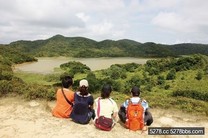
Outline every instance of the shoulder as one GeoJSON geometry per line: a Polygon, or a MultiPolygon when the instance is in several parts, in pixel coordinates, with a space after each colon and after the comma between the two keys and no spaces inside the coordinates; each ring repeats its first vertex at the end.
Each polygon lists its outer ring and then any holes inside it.
{"type": "Polygon", "coordinates": [[[60,88],[58,89],[57,89],[56,93],[61,93],[62,91],[62,89],[60,88]]]}
{"type": "Polygon", "coordinates": [[[109,98],[109,99],[111,103],[114,108],[117,107],[117,103],[115,102],[116,101],[111,98],[109,98]]]}
{"type": "Polygon", "coordinates": [[[92,95],[91,94],[87,97],[85,98],[89,98],[87,99],[91,102],[94,102],[94,99],[92,95]]]}
{"type": "Polygon", "coordinates": [[[69,89],[69,93],[72,95],[76,94],[75,93],[74,91],[70,90],[69,89]]]}
{"type": "Polygon", "coordinates": [[[89,92],[87,96],[86,94],[86,97],[93,98],[93,97],[89,92]]]}
{"type": "Polygon", "coordinates": [[[114,104],[116,104],[115,100],[113,98],[109,98],[110,101],[114,104]]]}
{"type": "Polygon", "coordinates": [[[74,97],[75,96],[75,92],[71,90],[67,90],[67,95],[71,96],[69,97],[74,97]]]}
{"type": "Polygon", "coordinates": [[[145,109],[149,108],[148,102],[146,100],[142,100],[142,105],[145,109]]]}
{"type": "Polygon", "coordinates": [[[74,95],[77,96],[81,97],[79,90],[78,92],[74,92],[74,95]]]}
{"type": "Polygon", "coordinates": [[[99,97],[98,97],[93,101],[98,102],[98,100],[101,98],[99,97]]]}
{"type": "Polygon", "coordinates": [[[94,100],[96,101],[100,98],[98,97],[94,100]]]}

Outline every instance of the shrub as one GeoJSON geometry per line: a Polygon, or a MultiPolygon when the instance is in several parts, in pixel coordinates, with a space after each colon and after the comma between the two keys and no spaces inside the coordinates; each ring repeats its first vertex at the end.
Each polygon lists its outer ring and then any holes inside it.
{"type": "Polygon", "coordinates": [[[38,99],[36,98],[42,99],[46,99],[51,100],[55,99],[55,90],[54,90],[49,86],[44,86],[36,84],[29,84],[31,85],[27,85],[23,91],[24,92],[23,95],[26,99],[38,99]]]}
{"type": "Polygon", "coordinates": [[[89,84],[89,91],[93,93],[100,90],[101,87],[99,82],[101,81],[97,79],[94,73],[90,72],[89,74],[88,72],[86,79],[88,80],[89,84]]]}
{"type": "Polygon", "coordinates": [[[7,80],[0,80],[0,96],[7,94],[13,91],[13,87],[11,82],[7,80]]]}
{"type": "Polygon", "coordinates": [[[144,88],[144,90],[151,92],[151,91],[153,87],[151,84],[147,84],[144,88]]]}
{"type": "Polygon", "coordinates": [[[172,80],[176,78],[176,72],[173,68],[172,71],[171,69],[167,75],[166,80],[172,80]]]}
{"type": "Polygon", "coordinates": [[[164,89],[167,90],[170,88],[170,85],[165,85],[164,89]]]}
{"type": "Polygon", "coordinates": [[[203,75],[202,71],[198,71],[198,72],[195,78],[198,80],[201,80],[203,75]]]}
{"type": "Polygon", "coordinates": [[[80,63],[82,62],[77,62],[74,61],[66,63],[60,65],[60,68],[66,71],[67,72],[69,72],[73,74],[80,73],[86,73],[90,71],[90,68],[84,64],[80,63]]]}
{"type": "Polygon", "coordinates": [[[46,80],[48,82],[58,82],[60,79],[60,74],[47,74],[49,75],[45,75],[44,80],[46,80]]]}
{"type": "Polygon", "coordinates": [[[195,99],[199,100],[208,101],[208,92],[205,92],[193,90],[177,90],[173,92],[172,95],[173,96],[177,97],[175,96],[181,96],[195,99]]]}
{"type": "Polygon", "coordinates": [[[157,85],[164,85],[165,84],[165,80],[164,76],[158,76],[157,85]]]}

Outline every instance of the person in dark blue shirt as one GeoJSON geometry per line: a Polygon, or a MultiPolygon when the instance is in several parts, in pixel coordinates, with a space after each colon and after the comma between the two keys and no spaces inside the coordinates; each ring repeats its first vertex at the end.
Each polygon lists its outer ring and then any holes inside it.
{"type": "Polygon", "coordinates": [[[95,115],[94,108],[93,110],[94,99],[92,95],[88,92],[88,89],[89,85],[87,80],[85,79],[84,79],[79,82],[79,88],[77,92],[75,93],[74,98],[74,104],[72,112],[70,117],[74,122],[82,124],[88,124],[91,119],[94,119],[95,115]]]}

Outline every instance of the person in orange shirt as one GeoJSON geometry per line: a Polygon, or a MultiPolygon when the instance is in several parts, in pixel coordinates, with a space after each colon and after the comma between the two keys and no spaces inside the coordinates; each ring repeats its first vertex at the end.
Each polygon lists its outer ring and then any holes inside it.
{"type": "Polygon", "coordinates": [[[72,89],[73,81],[72,77],[68,76],[65,76],[62,80],[62,88],[58,89],[56,95],[56,99],[57,99],[55,107],[52,111],[52,115],[56,117],[63,118],[69,118],[73,108],[74,96],[74,92],[70,89],[72,89]]]}

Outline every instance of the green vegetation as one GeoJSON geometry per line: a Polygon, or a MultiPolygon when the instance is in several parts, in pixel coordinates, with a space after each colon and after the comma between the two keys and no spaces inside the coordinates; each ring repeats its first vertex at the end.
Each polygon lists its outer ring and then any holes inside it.
{"type": "Polygon", "coordinates": [[[85,65],[84,65],[80,62],[76,62],[74,61],[72,62],[65,63],[61,65],[60,64],[60,68],[64,70],[65,72],[71,76],[73,76],[78,73],[85,73],[90,72],[90,68],[85,65]]]}
{"type": "Polygon", "coordinates": [[[130,96],[130,88],[135,85],[140,87],[142,94],[141,96],[147,100],[151,108],[175,108],[189,112],[195,112],[207,115],[208,116],[208,61],[208,57],[200,54],[192,55],[187,55],[197,53],[208,54],[207,45],[195,44],[188,44],[172,45],[168,46],[154,43],[146,43],[142,44],[131,40],[120,40],[118,41],[106,40],[98,42],[85,38],[79,37],[69,38],[58,35],[46,40],[28,41],[20,41],[14,42],[6,46],[4,45],[0,45],[0,96],[4,96],[12,93],[20,95],[28,99],[34,99],[38,98],[50,100],[54,100],[57,88],[60,87],[60,78],[64,75],[68,74],[74,77],[74,84],[73,89],[76,90],[78,88],[79,80],[85,78],[88,80],[90,85],[89,90],[94,96],[98,96],[101,89],[102,85],[107,83],[112,85],[114,93],[113,98],[119,103],[120,103],[130,96]],[[130,63],[122,65],[118,64],[112,65],[110,68],[97,71],[91,71],[89,67],[79,62],[69,62],[61,65],[59,73],[45,75],[41,74],[15,73],[12,70],[12,64],[34,61],[37,60],[32,56],[60,56],[58,55],[66,56],[81,57],[122,56],[145,57],[167,57],[155,60],[150,60],[144,65],[130,63]],[[180,55],[186,55],[188,56],[178,56],[180,55]]]}
{"type": "Polygon", "coordinates": [[[60,75],[61,75],[60,73],[52,74],[44,74],[46,75],[33,73],[20,72],[16,72],[15,75],[17,77],[22,79],[22,81],[23,79],[25,83],[31,84],[33,83],[43,85],[52,85],[57,82],[60,81],[60,75]]]}
{"type": "MultiPolygon", "coordinates": [[[[82,37],[66,37],[59,35],[57,35],[45,40],[27,41],[22,41],[24,40],[13,42],[6,46],[11,50],[21,53],[28,54],[32,55],[36,57],[47,57],[58,56],[83,57],[170,57],[168,56],[175,57],[180,55],[201,54],[208,54],[208,45],[200,44],[189,44],[183,43],[185,44],[169,45],[157,44],[150,42],[145,43],[141,43],[131,40],[125,39],[116,41],[110,40],[106,40],[99,42],[86,38],[82,37]]],[[[22,61],[19,58],[18,61],[22,61]]],[[[30,60],[29,56],[27,59],[30,60]]]]}
{"type": "Polygon", "coordinates": [[[7,72],[2,72],[1,75],[0,85],[1,89],[0,93],[2,96],[11,93],[17,93],[28,99],[44,98],[45,99],[51,100],[55,99],[55,94],[57,87],[60,87],[60,78],[64,75],[69,74],[74,76],[74,84],[73,89],[75,90],[78,88],[79,80],[85,78],[88,80],[90,85],[89,90],[94,96],[98,96],[103,84],[107,83],[112,85],[114,91],[113,98],[119,103],[120,103],[130,96],[130,90],[133,85],[139,86],[142,92],[142,97],[147,100],[152,108],[175,108],[189,112],[197,112],[208,115],[208,106],[207,102],[208,98],[208,76],[207,69],[208,57],[203,55],[193,55],[189,56],[176,58],[168,58],[164,59],[150,60],[144,65],[130,63],[122,65],[118,64],[112,65],[110,68],[97,71],[92,71],[85,65],[79,62],[70,62],[63,64],[60,66],[64,73],[52,74],[44,75],[40,74],[16,73],[14,74],[11,69],[11,63],[2,57],[1,64],[3,68],[2,71],[7,67],[7,72]]]}
{"type": "Polygon", "coordinates": [[[36,59],[31,55],[24,53],[23,54],[20,50],[19,52],[18,50],[8,46],[1,46],[0,44],[0,55],[5,58],[5,62],[6,60],[12,63],[17,63],[15,64],[21,63],[35,61],[37,61],[37,59],[36,59]]]}
{"type": "MultiPolygon", "coordinates": [[[[18,77],[15,76],[12,70],[12,65],[14,62],[17,63],[21,63],[25,57],[24,55],[19,55],[17,52],[16,54],[18,55],[13,54],[11,59],[7,57],[0,55],[0,96],[4,96],[11,93],[22,95],[24,97],[28,99],[42,98],[50,100],[54,99],[54,93],[55,95],[54,89],[53,87],[49,85],[45,85],[32,83],[27,83],[18,77]],[[18,57],[16,56],[20,56],[19,61],[15,62],[17,61],[13,60],[13,57],[18,57]]],[[[10,57],[10,54],[9,55],[10,57]]],[[[24,61],[25,63],[25,60],[24,61]]],[[[31,76],[30,77],[31,79],[31,76]]]]}

